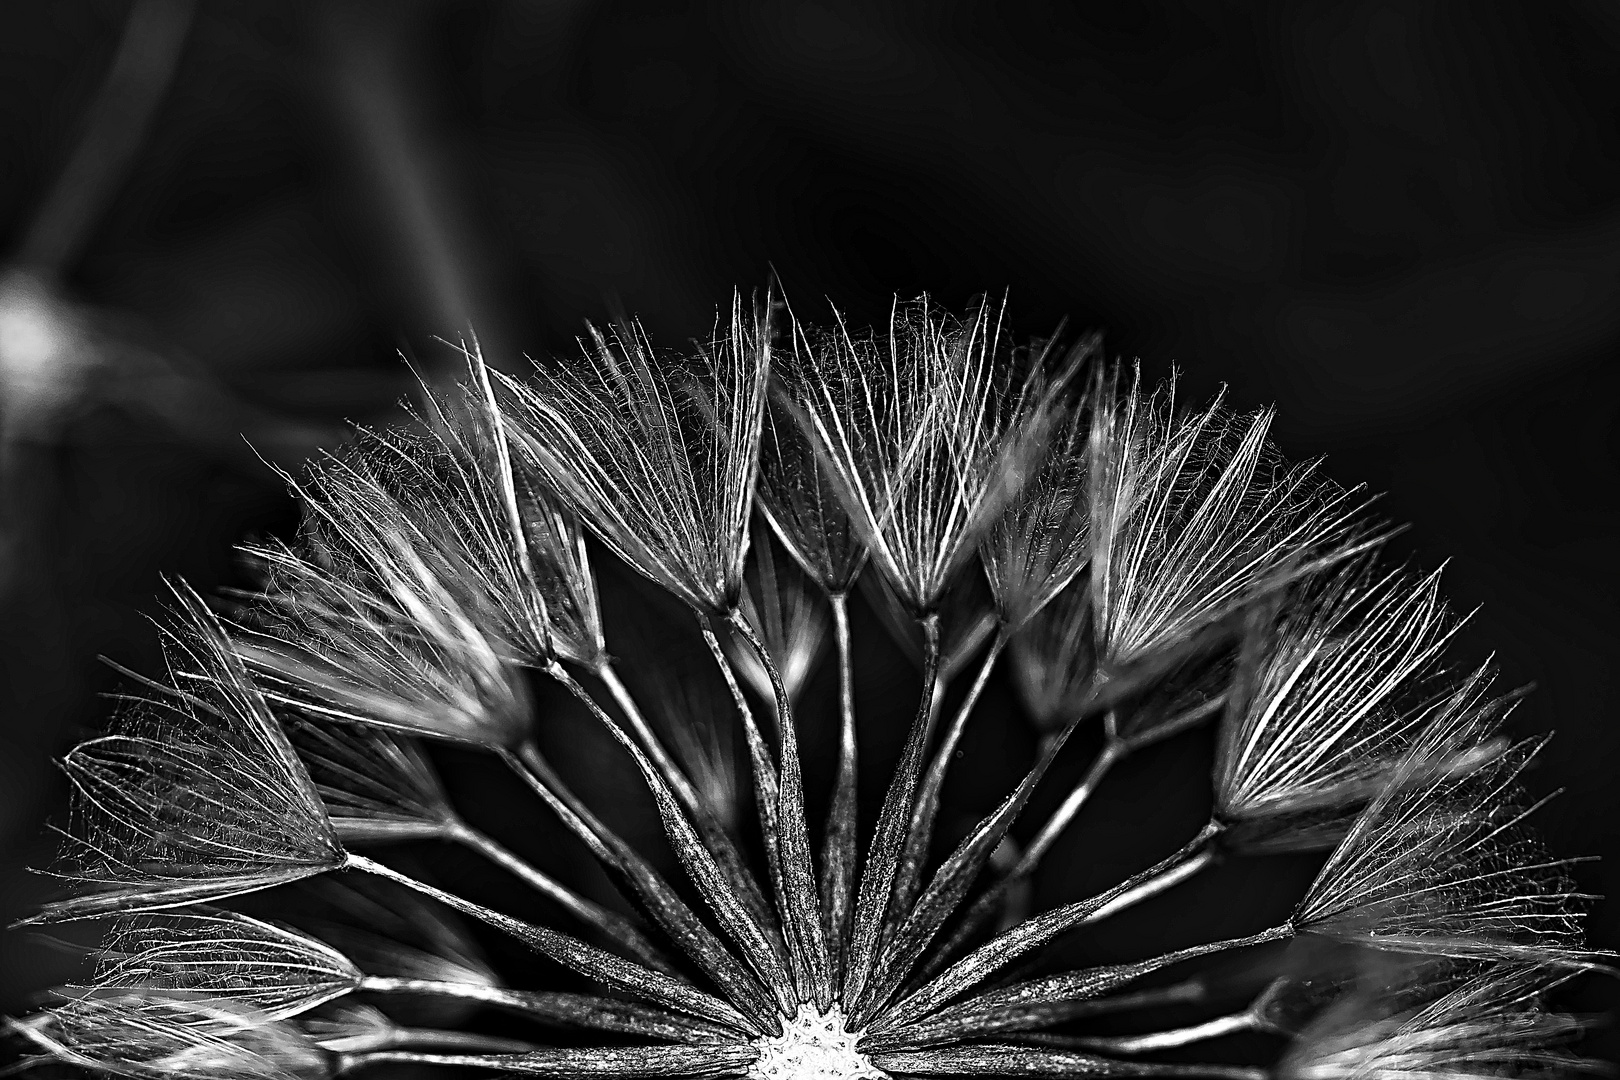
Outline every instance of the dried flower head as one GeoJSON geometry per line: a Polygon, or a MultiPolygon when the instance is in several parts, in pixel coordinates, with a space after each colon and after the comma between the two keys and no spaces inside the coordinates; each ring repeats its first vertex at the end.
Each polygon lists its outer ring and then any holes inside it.
{"type": "MultiPolygon", "coordinates": [[[[474,350],[464,391],[429,397],[426,433],[376,432],[315,464],[299,489],[307,520],[298,544],[255,548],[267,581],[239,612],[232,642],[198,599],[184,593],[167,682],[66,761],[77,790],[69,897],[43,917],[119,916],[92,983],[13,1029],[44,1056],[128,1077],[335,1077],[380,1066],[467,1068],[506,1075],[831,1080],[908,1076],[1303,1078],[1496,1076],[1563,1069],[1569,1024],[1538,1004],[1548,986],[1593,966],[1566,871],[1529,835],[1517,779],[1536,743],[1510,744],[1499,730],[1515,696],[1493,696],[1488,665],[1460,678],[1436,578],[1386,570],[1360,498],[1269,446],[1269,413],[1177,412],[1170,387],[1149,394],[1094,357],[1094,338],[1055,363],[1052,342],[1017,343],[989,304],[958,320],[923,301],[899,305],[879,333],[791,324],[786,348],[736,301],[728,327],[690,357],[657,353],[638,325],[594,337],[583,367],[494,383],[474,350]],[[1207,826],[1142,870],[1090,896],[1048,898],[1031,884],[1115,763],[1221,715],[1207,826]],[[1230,857],[1335,847],[1291,915],[1249,933],[1110,962],[1069,967],[1065,941],[1230,857]],[[639,778],[665,844],[650,854],[540,749],[526,667],[566,688],[639,778]],[[623,681],[609,656],[575,514],[630,566],[695,610],[712,669],[652,629],[623,681]],[[479,829],[415,737],[482,747],[512,770],[567,839],[524,859],[479,829]],[[1005,653],[1039,737],[1018,778],[976,817],[949,813],[963,746],[1000,657],[1005,653]],[[877,753],[881,805],[863,830],[861,728],[876,719],[855,676],[875,663],[857,605],[869,606],[921,660],[923,681],[896,761],[877,753]],[[543,914],[528,922],[461,894],[483,882],[438,887],[393,863],[441,851],[423,839],[457,843],[537,893],[543,914]],[[814,666],[829,614],[838,667],[837,750],[821,835],[807,821],[819,787],[814,666]],[[1261,991],[1235,1012],[1123,1035],[1094,1026],[1107,1014],[1152,1028],[1170,1007],[1213,1005],[1202,966],[1226,954],[1261,991]],[[526,947],[536,967],[473,945],[455,916],[526,947]],[[1233,1065],[1196,1047],[1242,1033],[1267,1066],[1233,1065]],[[588,855],[617,897],[587,896],[568,885],[588,855]],[[279,885],[253,913],[189,906],[279,885]],[[1084,723],[1102,729],[1091,764],[1067,769],[1084,723]],[[776,538],[748,535],[755,491],[776,538]],[[756,722],[748,683],[774,706],[774,728],[756,722]],[[787,354],[766,416],[772,351],[787,354]],[[1286,972],[1254,978],[1288,943],[1286,972]]],[[[496,831],[533,829],[537,820],[511,813],[496,831]]]]}

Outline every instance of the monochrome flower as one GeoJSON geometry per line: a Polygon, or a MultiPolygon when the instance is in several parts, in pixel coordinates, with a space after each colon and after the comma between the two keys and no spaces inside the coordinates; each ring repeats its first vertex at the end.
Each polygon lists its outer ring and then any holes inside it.
{"type": "Polygon", "coordinates": [[[1502,725],[1519,695],[1494,691],[1490,664],[1458,665],[1437,576],[1387,569],[1364,499],[1269,445],[1270,413],[1177,408],[1172,385],[1147,393],[1085,339],[1059,357],[1058,338],[1019,343],[987,302],[958,319],[923,300],[897,304],[878,333],[788,321],[786,344],[741,299],[694,357],[658,351],[636,323],[592,337],[583,363],[518,379],[492,375],[473,347],[465,387],[431,394],[409,431],[364,432],[296,483],[306,520],[296,541],[252,547],[262,582],[222,622],[186,591],[167,639],[170,671],[64,762],[75,791],[61,899],[36,918],[115,917],[90,979],[10,1028],[41,1057],[134,1078],[333,1078],[380,1066],[467,1068],[505,1075],[836,1080],[928,1075],[1333,1080],[1521,1075],[1580,1067],[1562,1045],[1579,1027],[1543,1004],[1548,990],[1601,962],[1583,940],[1568,861],[1545,854],[1529,830],[1520,774],[1540,742],[1509,740],[1502,725]],[[1205,722],[1220,717],[1205,824],[1169,854],[1144,852],[1137,872],[1088,896],[1051,898],[1031,886],[1112,767],[1205,722]],[[1076,966],[1066,941],[1229,858],[1332,849],[1289,913],[1241,935],[1076,966]],[[651,852],[542,748],[530,673],[565,688],[638,777],[663,838],[651,852]],[[1036,744],[1018,779],[976,815],[947,814],[971,719],[1009,705],[987,687],[1004,650],[1036,744]],[[611,658],[581,528],[697,614],[703,652],[648,619],[611,658]],[[433,766],[459,753],[418,739],[484,750],[506,765],[564,832],[567,848],[542,842],[524,813],[487,822],[433,766]],[[456,844],[535,892],[542,914],[524,920],[468,896],[482,881],[403,869],[441,853],[456,844]],[[875,711],[856,675],[918,694],[896,759],[863,748],[875,711]],[[1152,1028],[1170,1007],[1214,1004],[1206,966],[1225,956],[1259,987],[1237,1011],[1152,1028]],[[883,672],[862,638],[883,623],[922,671],[883,672]],[[814,670],[829,630],[838,665],[838,708],[818,709],[814,670]],[[566,884],[584,853],[618,895],[597,900],[566,884]],[[1187,1056],[1243,1033],[1263,1065],[1187,1056]],[[532,967],[473,940],[460,921],[534,953],[532,967]],[[837,749],[799,755],[834,714],[837,749]],[[862,824],[863,775],[884,793],[868,827],[862,824]],[[774,729],[756,722],[748,687],[774,707],[774,729]],[[1126,1035],[1097,1025],[1132,1012],[1126,1035]]]}

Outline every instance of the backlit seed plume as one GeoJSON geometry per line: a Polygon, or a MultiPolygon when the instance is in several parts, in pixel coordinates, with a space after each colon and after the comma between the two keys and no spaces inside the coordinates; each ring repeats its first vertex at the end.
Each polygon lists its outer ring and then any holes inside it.
{"type": "Polygon", "coordinates": [[[225,910],[195,909],[190,911],[133,916],[118,923],[103,945],[91,991],[102,995],[109,991],[166,991],[193,1001],[216,1001],[227,1007],[257,1013],[276,1021],[302,1013],[358,989],[364,977],[345,954],[303,933],[225,910]]]}
{"type": "Polygon", "coordinates": [[[853,334],[841,322],[836,330],[811,332],[795,325],[792,354],[782,358],[783,380],[798,417],[875,562],[901,600],[917,613],[935,611],[955,573],[1006,496],[1003,474],[1006,447],[996,436],[998,374],[1009,359],[1010,341],[1002,325],[1000,309],[985,301],[960,320],[935,308],[924,298],[895,306],[885,332],[853,334]]]}
{"type": "Polygon", "coordinates": [[[1117,375],[1100,383],[1091,426],[1088,478],[1092,511],[1090,584],[1099,663],[1106,668],[1164,646],[1233,611],[1262,589],[1277,587],[1309,565],[1340,554],[1336,549],[1357,537],[1360,506],[1354,495],[1318,475],[1313,465],[1286,466],[1267,440],[1272,414],[1234,415],[1219,401],[1184,418],[1175,415],[1173,389],[1167,387],[1147,398],[1117,375]]]}
{"type": "Polygon", "coordinates": [[[164,634],[171,684],[125,704],[114,724],[114,733],[79,745],[62,763],[72,786],[72,820],[60,873],[73,895],[46,906],[39,919],[64,919],[158,909],[256,891],[340,866],[345,856],[316,790],[262,696],[230,648],[218,623],[193,593],[180,588],[176,625],[164,634]]]}
{"type": "Polygon", "coordinates": [[[324,1080],[335,1075],[333,1057],[291,1024],[214,1003],[137,992],[118,996],[81,998],[22,1022],[17,1028],[26,1041],[49,1058],[96,1072],[136,1080],[324,1080]]]}
{"type": "Polygon", "coordinates": [[[504,380],[511,393],[514,435],[551,484],[565,496],[598,536],[627,563],[701,612],[724,613],[734,609],[740,597],[770,360],[769,330],[763,314],[750,316],[739,293],[734,299],[728,324],[692,360],[658,353],[639,324],[632,323],[605,334],[593,327],[583,361],[563,369],[539,368],[528,382],[504,380]]]}
{"type": "Polygon", "coordinates": [[[439,445],[413,455],[411,446],[401,448],[411,467],[395,495],[421,529],[426,557],[446,560],[447,578],[476,584],[467,602],[482,612],[480,624],[506,641],[524,662],[539,664],[553,656],[594,668],[607,659],[596,588],[578,518],[515,456],[508,420],[497,403],[495,387],[477,349],[467,353],[471,376],[458,399],[426,390],[428,427],[439,445]],[[470,516],[459,508],[476,507],[470,516]]]}
{"type": "MultiPolygon", "coordinates": [[[[794,417],[790,385],[779,378],[764,413],[756,494],[758,506],[789,553],[821,588],[831,594],[847,594],[865,562],[865,549],[823,461],[818,458],[815,446],[794,417]]],[[[804,332],[796,323],[792,329],[796,335],[804,332]]]]}
{"type": "MultiPolygon", "coordinates": [[[[815,668],[827,643],[829,612],[819,590],[780,548],[778,542],[767,533],[754,538],[752,559],[741,603],[741,611],[774,658],[780,676],[791,697],[796,700],[815,668]]],[[[762,699],[770,700],[773,692],[768,672],[752,651],[736,643],[728,650],[735,665],[762,699]]]]}
{"type": "Polygon", "coordinates": [[[982,561],[1003,622],[1012,630],[1022,626],[1074,580],[1090,561],[1091,510],[1088,497],[1086,444],[1091,427],[1084,401],[1073,400],[1065,385],[1078,378],[1078,367],[1097,358],[1101,340],[1095,336],[1083,340],[1064,360],[1062,368],[1050,376],[1058,389],[1026,392],[1006,426],[1021,429],[1004,437],[1014,447],[1008,484],[1013,493],[980,545],[982,561]]]}
{"type": "Polygon", "coordinates": [[[384,440],[363,434],[358,442],[314,467],[309,481],[298,486],[309,523],[300,549],[273,543],[247,547],[248,555],[262,565],[267,582],[262,594],[244,612],[235,636],[239,653],[264,678],[272,698],[334,720],[374,724],[406,732],[481,745],[508,745],[521,740],[529,728],[527,692],[520,674],[513,669],[511,646],[488,630],[479,589],[471,589],[455,566],[479,557],[475,550],[427,545],[402,504],[391,495],[383,473],[405,457],[384,440]]]}
{"type": "Polygon", "coordinates": [[[1416,582],[1404,574],[1356,566],[1305,584],[1306,593],[1287,605],[1274,627],[1268,619],[1253,628],[1240,658],[1234,693],[1227,700],[1215,765],[1216,816],[1228,827],[1226,841],[1256,848],[1306,849],[1334,844],[1355,812],[1384,788],[1432,714],[1436,662],[1455,627],[1438,594],[1438,574],[1416,582]]]}
{"type": "Polygon", "coordinates": [[[1388,533],[1316,465],[1290,465],[1267,440],[1271,414],[1177,408],[1172,385],[1149,392],[1090,340],[1016,339],[993,303],[956,318],[918,299],[874,331],[793,321],[780,337],[738,298],[711,339],[684,353],[659,351],[636,323],[591,338],[582,362],[523,381],[493,375],[471,347],[465,386],[431,393],[406,430],[365,432],[296,481],[305,521],[295,542],[255,547],[261,579],[222,625],[188,592],[169,635],[170,672],[65,762],[76,791],[63,898],[35,920],[104,916],[117,920],[95,971],[9,1030],[37,1056],[139,1080],[320,1080],[410,1073],[630,1080],[896,1080],[912,1076],[1157,1077],[1185,1080],[1481,1080],[1579,1069],[1561,1044],[1578,1030],[1542,999],[1608,958],[1583,940],[1571,867],[1534,840],[1520,783],[1537,739],[1513,743],[1502,727],[1519,694],[1497,694],[1491,662],[1461,655],[1437,579],[1386,566],[1388,533]],[[1256,874],[1202,872],[1262,853],[1327,852],[1293,907],[1248,886],[1256,874]],[[675,600],[615,588],[600,608],[581,527],[675,600]],[[1166,744],[1219,715],[1215,754],[1166,744]],[[466,748],[490,751],[516,782],[498,791],[466,748]],[[569,711],[528,689],[541,674],[570,695],[569,711]],[[838,670],[813,675],[826,636],[838,670]],[[996,678],[1006,650],[1016,699],[996,678]],[[1103,782],[1129,756],[1130,783],[1103,782]]]}
{"type": "Polygon", "coordinates": [[[427,758],[409,739],[378,728],[334,723],[299,717],[287,717],[284,727],[315,782],[337,835],[346,843],[354,843],[439,838],[459,823],[448,796],[427,758]]]}
{"type": "Polygon", "coordinates": [[[1493,1080],[1500,1077],[1569,1075],[1603,1071],[1592,1062],[1581,1062],[1566,1047],[1582,1030],[1578,1019],[1547,1010],[1540,998],[1567,976],[1532,965],[1498,964],[1438,982],[1444,990],[1402,1008],[1392,1008],[1388,988],[1369,988],[1332,1008],[1300,1035],[1279,1066],[1278,1075],[1289,1080],[1493,1080]]]}
{"type": "Polygon", "coordinates": [[[1508,702],[1486,699],[1465,689],[1432,721],[1332,853],[1296,912],[1295,925],[1327,936],[1386,949],[1440,956],[1580,964],[1586,961],[1579,924],[1581,897],[1573,892],[1568,875],[1569,861],[1549,857],[1524,822],[1534,806],[1526,805],[1517,778],[1539,745],[1527,742],[1499,752],[1478,753],[1492,742],[1508,702]]]}

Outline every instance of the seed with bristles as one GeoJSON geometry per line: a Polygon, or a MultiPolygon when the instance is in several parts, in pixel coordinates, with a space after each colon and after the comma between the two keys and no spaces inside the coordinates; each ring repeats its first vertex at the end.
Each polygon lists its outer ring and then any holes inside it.
{"type": "Polygon", "coordinates": [[[55,920],[161,909],[269,888],[341,866],[345,856],[318,793],[263,696],[200,599],[182,587],[177,625],[165,634],[172,686],[128,703],[115,720],[114,733],[83,743],[62,762],[72,785],[74,824],[59,872],[75,894],[47,905],[37,919],[55,920]]]}

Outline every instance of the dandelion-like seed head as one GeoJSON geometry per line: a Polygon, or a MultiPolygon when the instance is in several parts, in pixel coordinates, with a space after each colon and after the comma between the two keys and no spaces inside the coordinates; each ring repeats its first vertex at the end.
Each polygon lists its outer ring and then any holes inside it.
{"type": "Polygon", "coordinates": [[[1234,610],[1261,589],[1275,588],[1326,560],[1338,559],[1366,529],[1355,495],[1320,477],[1313,465],[1287,467],[1267,438],[1272,419],[1269,410],[1242,417],[1231,413],[1220,400],[1186,417],[1176,414],[1173,384],[1146,397],[1134,385],[1124,390],[1117,375],[1098,389],[1090,435],[1092,607],[1100,662],[1107,666],[1137,654],[1151,652],[1234,610]]]}
{"type": "Polygon", "coordinates": [[[1052,340],[1019,344],[988,302],[957,318],[922,300],[899,304],[878,331],[773,322],[736,299],[727,322],[688,355],[659,351],[636,323],[592,335],[582,362],[522,379],[493,375],[472,348],[464,387],[431,393],[408,430],[364,432],[294,484],[306,517],[297,541],[251,548],[263,581],[222,621],[186,590],[166,639],[170,668],[63,762],[75,791],[61,898],[36,918],[115,917],[90,979],[11,1030],[46,1058],[138,1080],[334,1078],[395,1065],[546,1077],[855,1080],[893,1076],[1180,1077],[1190,1080],[1465,1080],[1578,1068],[1562,1045],[1580,1026],[1545,1007],[1547,990],[1598,965],[1580,933],[1581,896],[1530,831],[1520,774],[1539,744],[1501,733],[1517,695],[1493,691],[1491,665],[1459,665],[1437,578],[1382,568],[1381,531],[1358,493],[1283,458],[1268,440],[1270,413],[1177,408],[1172,385],[1150,392],[1087,339],[1060,356],[1052,340]],[[1088,896],[1056,896],[1043,876],[1058,845],[1125,756],[1159,768],[1158,745],[1219,716],[1207,822],[1171,852],[1141,851],[1136,873],[1088,896]],[[1077,967],[1067,943],[1229,858],[1331,849],[1292,913],[1238,936],[1077,967]],[[632,617],[625,661],[611,658],[582,528],[701,617],[686,638],[632,617]],[[989,687],[1004,655],[1032,726],[1023,773],[974,817],[953,804],[959,778],[984,782],[966,734],[1009,706],[989,687]],[[568,723],[591,723],[638,779],[639,791],[610,808],[554,747],[568,723]],[[533,795],[532,813],[491,814],[434,770],[482,750],[533,795]],[[890,632],[923,672],[911,718],[885,733],[870,686],[915,687],[911,669],[875,670],[893,651],[866,648],[875,626],[890,632]],[[484,900],[490,877],[439,861],[449,845],[537,895],[520,917],[484,900]],[[814,697],[824,653],[837,660],[836,749],[814,697]],[[530,681],[544,678],[578,702],[538,727],[530,681]],[[663,838],[653,853],[618,823],[648,804],[663,838]],[[1267,1067],[1232,1066],[1221,1040],[1243,1034],[1267,1067]],[[533,954],[523,963],[469,934],[476,926],[533,954]]]}
{"type": "Polygon", "coordinates": [[[1525,801],[1517,779],[1539,745],[1529,741],[1498,752],[1493,742],[1504,705],[1465,691],[1458,695],[1412,746],[1330,856],[1296,913],[1297,924],[1323,934],[1386,949],[1446,957],[1533,961],[1551,965],[1583,962],[1579,922],[1582,898],[1572,889],[1568,861],[1549,857],[1524,822],[1533,806],[1525,801]]]}

